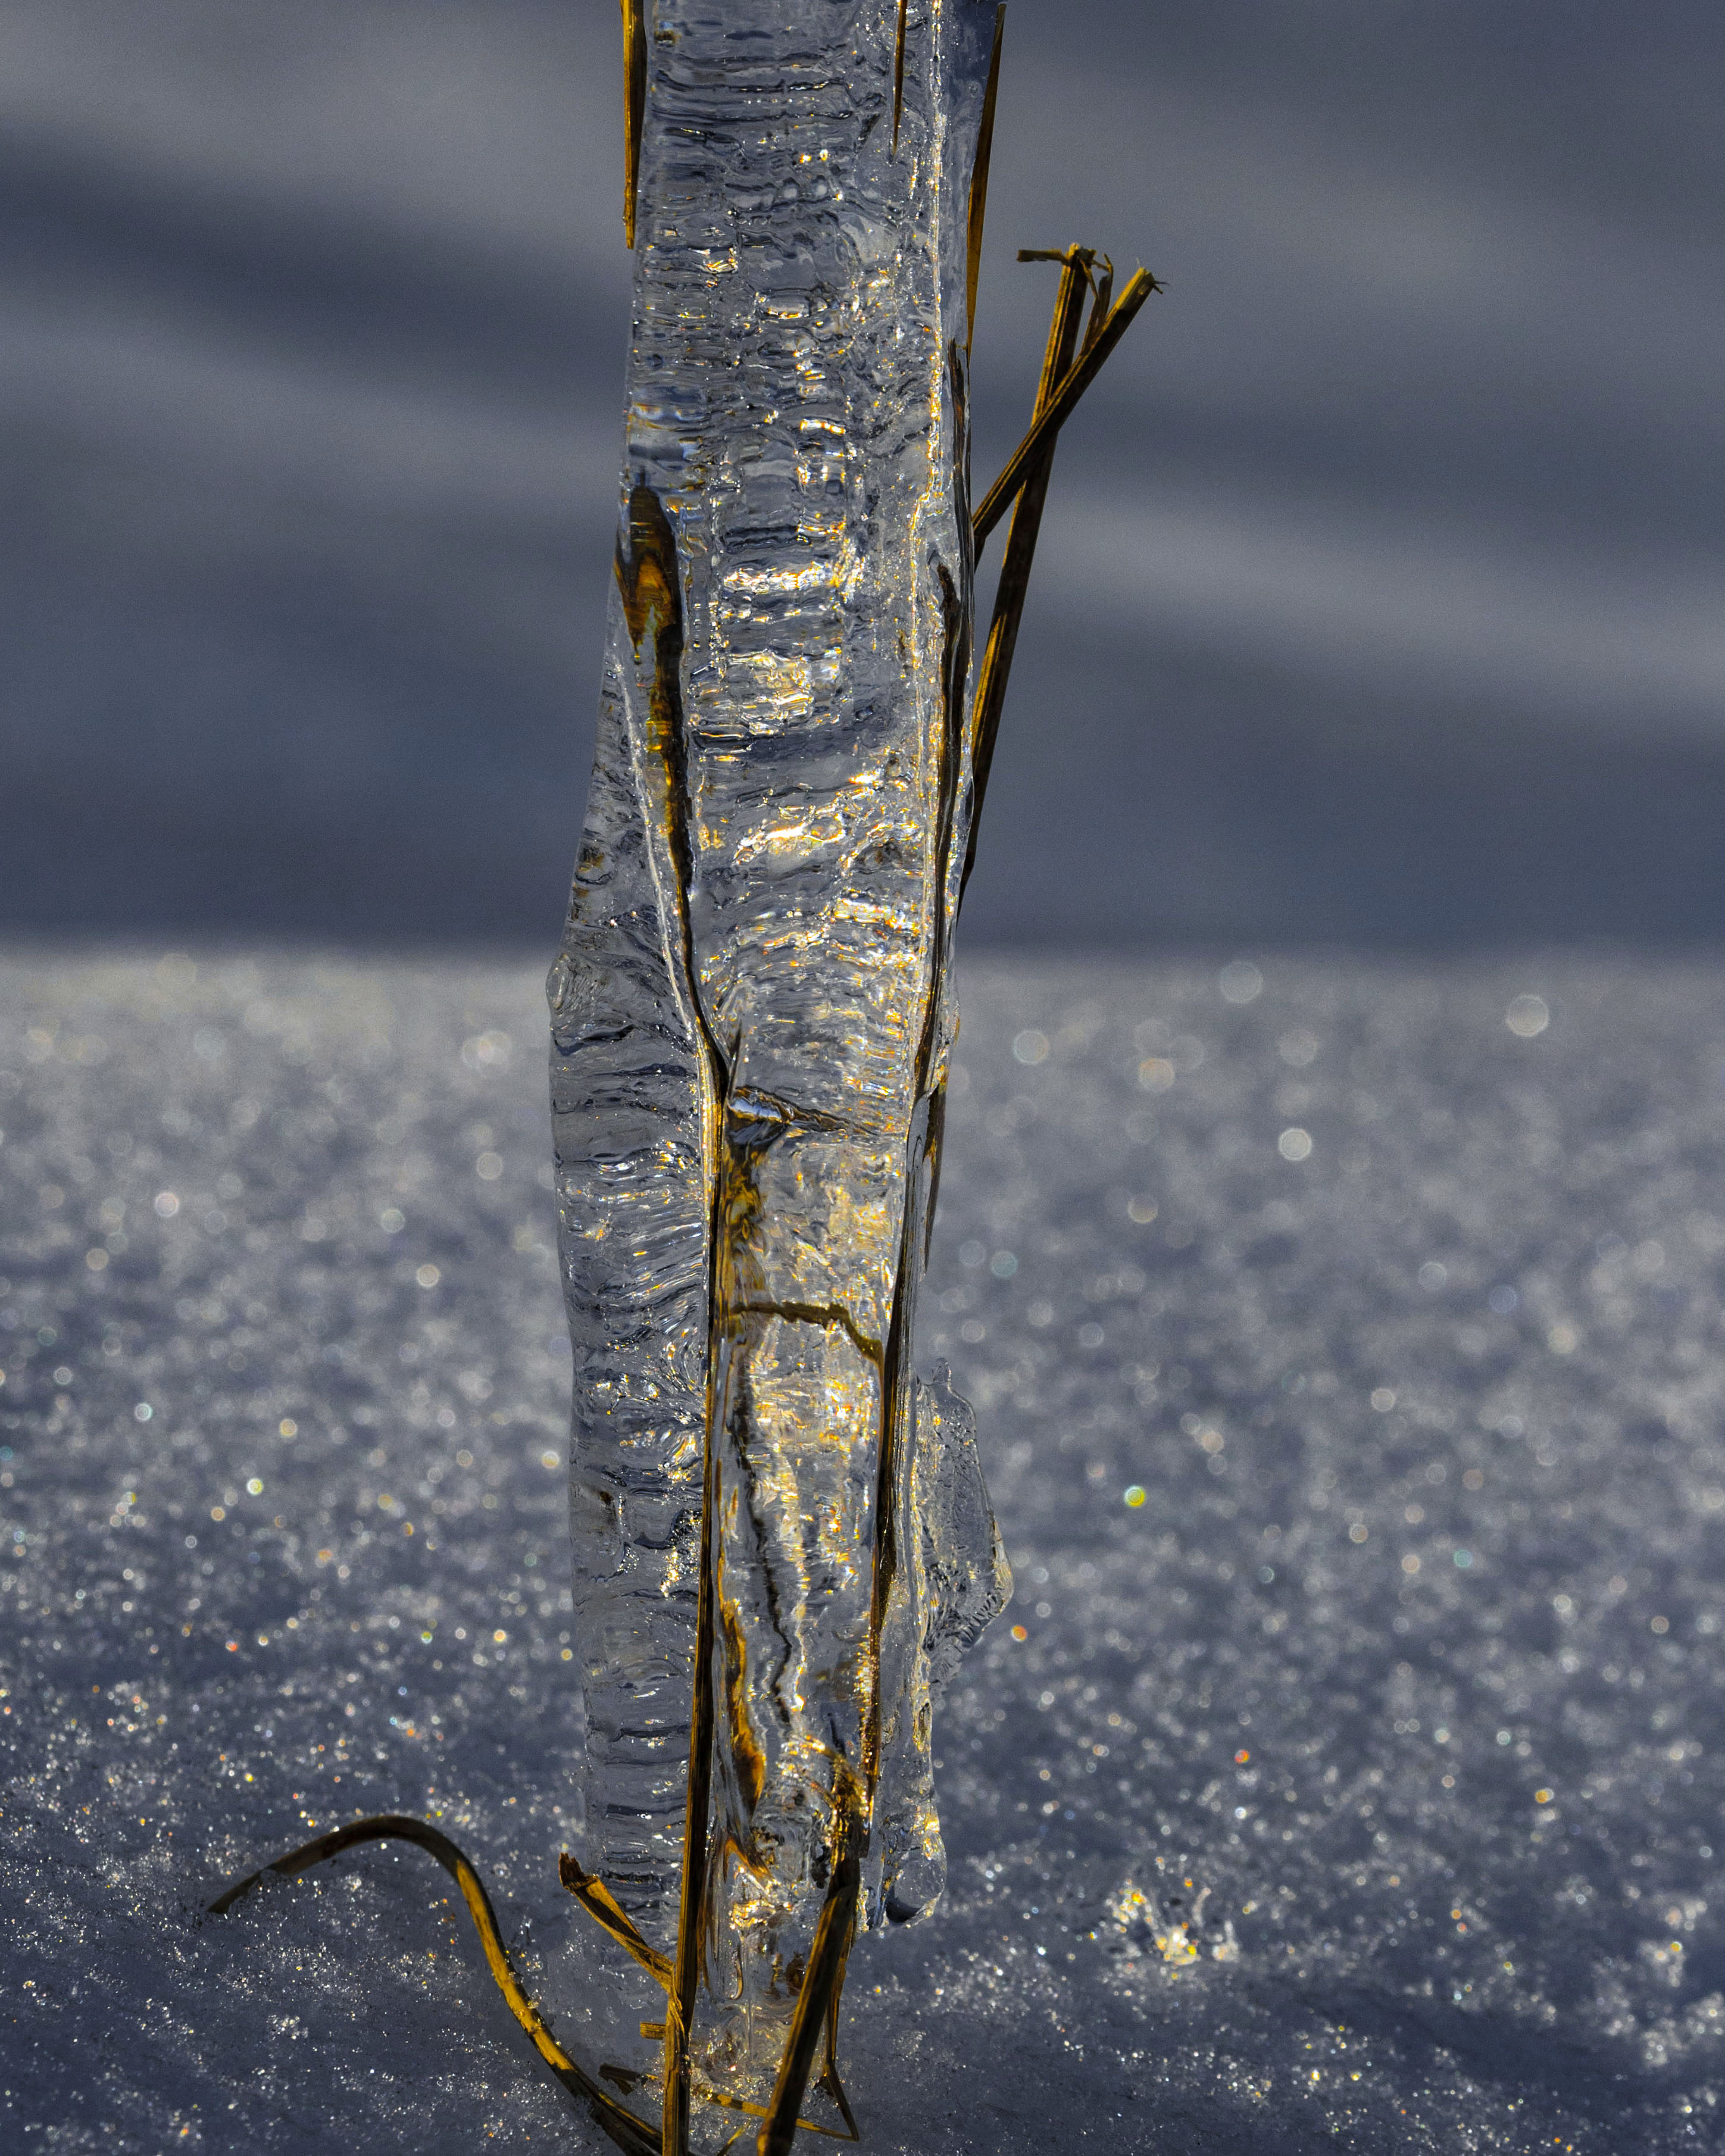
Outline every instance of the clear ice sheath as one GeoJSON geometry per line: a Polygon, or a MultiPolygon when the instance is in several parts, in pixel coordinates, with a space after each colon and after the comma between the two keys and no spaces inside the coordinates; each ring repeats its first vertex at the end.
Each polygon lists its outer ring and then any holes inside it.
{"type": "Polygon", "coordinates": [[[701,2041],[708,2071],[771,2071],[841,1840],[857,1837],[866,1925],[914,1917],[939,1893],[943,1866],[930,1760],[930,1693],[1010,1592],[964,1406],[944,1380],[914,1375],[914,1311],[937,1183],[947,1054],[956,1024],[948,960],[968,813],[971,566],[964,509],[966,220],[993,0],[916,0],[901,24],[897,0],[665,0],[649,10],[620,521],[594,768],[567,928],[548,986],[562,1259],[575,1367],[571,1478],[577,1661],[584,1710],[583,1856],[657,1948],[675,1951],[705,1558],[711,1732],[701,2041]]]}

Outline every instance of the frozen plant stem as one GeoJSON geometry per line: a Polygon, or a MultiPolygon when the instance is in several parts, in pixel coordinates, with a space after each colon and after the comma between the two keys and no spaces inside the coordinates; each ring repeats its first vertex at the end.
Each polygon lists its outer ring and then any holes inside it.
{"type": "MultiPolygon", "coordinates": [[[[964,1402],[915,1358],[916,1296],[932,1233],[955,1010],[951,951],[1059,429],[1151,290],[1140,270],[1118,300],[1091,249],[1066,249],[1031,429],[973,523],[968,488],[968,362],[1004,10],[974,0],[726,0],[720,9],[624,0],[625,230],[637,257],[621,506],[594,771],[567,927],[548,983],[562,1258],[574,1358],[571,1481],[583,1839],[560,1875],[654,2009],[618,2015],[596,2116],[622,2145],[684,2156],[756,2117],[759,2156],[787,2152],[799,2127],[855,2135],[835,2061],[839,1999],[854,1934],[924,1913],[945,1878],[931,1752],[934,1698],[1011,1590],[964,1402]],[[971,694],[976,546],[1014,510],[989,634],[971,694]]],[[[556,2045],[525,1995],[515,2010],[547,2060],[556,2045]]]]}
{"type": "Polygon", "coordinates": [[[585,844],[552,993],[560,1198],[577,1370],[572,1464],[578,1647],[586,1717],[584,1862],[673,1969],[660,2065],[665,2150],[685,2149],[697,2082],[768,2107],[763,2147],[790,2132],[854,1926],[913,1916],[939,1892],[942,1861],[928,1755],[931,1663],[946,1638],[979,1629],[1005,1594],[997,1546],[958,1403],[916,1379],[911,1352],[952,1022],[947,966],[969,793],[970,544],[962,494],[969,190],[994,13],[963,3],[912,25],[909,9],[803,3],[655,18],[634,162],[637,279],[616,590],[585,844]],[[919,1541],[944,1507],[977,1526],[937,1596],[919,1541]]]}
{"type": "Polygon", "coordinates": [[[943,1866],[932,1788],[930,1704],[952,1642],[974,1636],[1007,1587],[963,1404],[913,1368],[915,1309],[936,1193],[952,1007],[951,942],[1058,429],[1153,285],[1140,272],[1117,305],[1088,249],[1067,250],[1034,429],[994,498],[1019,503],[976,704],[969,699],[974,538],[966,498],[968,363],[1000,18],[973,1],[843,8],[802,3],[656,14],[644,88],[632,70],[629,110],[637,271],[617,582],[585,842],[551,994],[563,1250],[577,1366],[572,1460],[578,1647],[586,1712],[586,1861],[673,1969],[661,2059],[666,2156],[685,2148],[696,2076],[770,2104],[762,2148],[780,2145],[836,1993],[850,1930],[915,1917],[939,1893],[943,1866]]]}

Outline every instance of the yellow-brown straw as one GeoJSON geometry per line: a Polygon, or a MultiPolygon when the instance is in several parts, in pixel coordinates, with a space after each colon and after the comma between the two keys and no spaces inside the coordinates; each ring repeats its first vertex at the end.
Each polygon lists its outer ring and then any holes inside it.
{"type": "Polygon", "coordinates": [[[896,39],[892,122],[890,155],[896,157],[898,141],[902,107],[909,5],[909,0],[899,0],[896,39]]]}
{"type": "Polygon", "coordinates": [[[1046,445],[1060,430],[1147,297],[1165,289],[1147,270],[1140,269],[1131,279],[1121,297],[1035,419],[977,511],[973,521],[974,542],[979,549],[1024,484],[1046,445]]]}
{"type": "Polygon", "coordinates": [[[387,1815],[362,1819],[306,1843],[233,1884],[209,1905],[210,1914],[223,1915],[270,1876],[296,1876],[348,1849],[367,1842],[394,1839],[408,1840],[426,1850],[454,1881],[475,1926],[489,1969],[515,2019],[531,2038],[542,2057],[571,2093],[588,2106],[596,2123],[627,2156],[660,2156],[659,2134],[591,2078],[559,2044],[525,1989],[504,1945],[489,1895],[472,1865],[458,1846],[438,1829],[413,1817],[387,1815]]]}
{"type": "Polygon", "coordinates": [[[644,0],[621,0],[624,50],[625,127],[625,182],[624,211],[626,244],[632,252],[635,244],[636,212],[641,143],[644,115],[647,64],[644,0]]]}
{"type": "Polygon", "coordinates": [[[993,136],[1006,8],[1003,0],[997,8],[988,76],[973,168],[968,220],[966,322],[965,352],[968,359],[973,337],[985,216],[993,136]]]}

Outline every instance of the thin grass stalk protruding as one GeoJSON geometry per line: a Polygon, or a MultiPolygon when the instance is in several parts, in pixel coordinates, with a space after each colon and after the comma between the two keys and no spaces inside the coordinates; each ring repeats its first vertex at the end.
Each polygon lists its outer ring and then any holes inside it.
{"type": "MultiPolygon", "coordinates": [[[[971,723],[973,777],[971,816],[960,890],[961,901],[974,865],[979,825],[1009,677],[1054,459],[1055,439],[1050,435],[1017,499],[998,583],[990,626],[975,689],[971,723]]],[[[1032,420],[1046,411],[1071,364],[1082,319],[1083,300],[1094,258],[1090,250],[1074,246],[1058,257],[1063,266],[1037,391],[1032,420]]]]}
{"type": "Polygon", "coordinates": [[[1064,377],[1045,411],[1036,418],[975,514],[975,542],[980,549],[1025,482],[1046,444],[1063,425],[1146,300],[1165,288],[1147,270],[1137,270],[1098,331],[1064,377]]]}
{"type": "Polygon", "coordinates": [[[983,235],[993,137],[1006,9],[1004,0],[997,7],[989,63],[973,168],[968,212],[965,354],[968,362],[973,338],[983,235]]]}
{"type": "MultiPolygon", "coordinates": [[[[817,1925],[767,2117],[757,2138],[757,2156],[788,2156],[798,2123],[801,2103],[824,2033],[835,2010],[855,1917],[860,1880],[860,1794],[852,1784],[839,1792],[840,1853],[817,1925]]],[[[838,2100],[855,2134],[855,2127],[841,2093],[838,2100]]]]}
{"type": "Polygon", "coordinates": [[[587,1873],[567,1851],[559,1855],[559,1881],[603,1929],[669,1992],[675,1980],[671,1963],[644,1938],[600,1878],[587,1873]]]}
{"type": "MultiPolygon", "coordinates": [[[[664,2105],[659,2156],[687,2156],[691,2095],[690,2042],[701,1965],[701,1943],[706,1914],[712,1758],[714,1743],[712,1664],[714,1641],[712,1517],[715,1507],[714,1381],[711,1365],[708,1378],[709,1409],[705,1445],[696,1649],[692,1691],[684,1856],[673,1984],[667,1997],[664,2056],[664,2105]]],[[[713,1230],[715,1245],[721,1229],[716,1200],[713,1230]]],[[[715,1268],[709,1265],[710,1293],[715,1268]]]]}
{"type": "Polygon", "coordinates": [[[626,246],[631,253],[634,249],[641,145],[644,120],[647,64],[647,46],[644,12],[646,0],[621,0],[624,52],[625,182],[624,208],[626,246]]]}
{"type": "Polygon", "coordinates": [[[893,103],[890,156],[896,157],[902,110],[910,0],[899,0],[895,44],[893,103]]]}

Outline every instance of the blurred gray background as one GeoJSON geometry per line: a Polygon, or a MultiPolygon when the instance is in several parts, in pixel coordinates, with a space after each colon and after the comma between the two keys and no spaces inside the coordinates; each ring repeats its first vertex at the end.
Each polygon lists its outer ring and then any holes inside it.
{"type": "MultiPolygon", "coordinates": [[[[1049,272],[1014,264],[1016,247],[1088,239],[1168,281],[1065,436],[965,926],[969,941],[1441,946],[1725,935],[1725,547],[1722,547],[1725,11],[1700,0],[1012,0],[977,346],[979,479],[991,475],[1023,421],[1050,293],[1049,272]]],[[[0,0],[0,926],[16,931],[553,944],[584,798],[611,536],[629,263],[620,239],[620,44],[615,0],[0,0]]]]}

